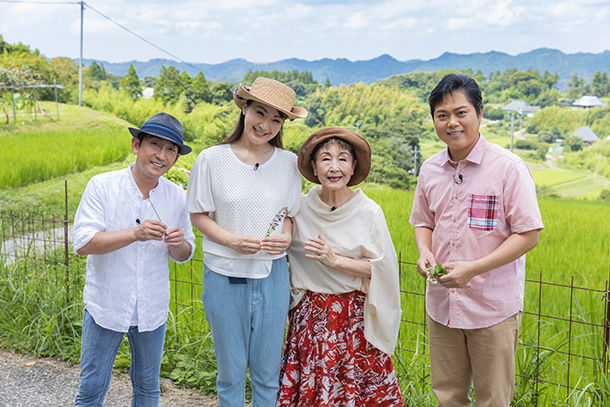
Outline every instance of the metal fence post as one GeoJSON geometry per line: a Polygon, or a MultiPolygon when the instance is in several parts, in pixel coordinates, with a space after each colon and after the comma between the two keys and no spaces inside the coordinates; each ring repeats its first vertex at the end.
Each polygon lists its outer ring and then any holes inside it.
{"type": "Polygon", "coordinates": [[[608,373],[608,349],[610,346],[610,274],[606,283],[606,290],[604,293],[605,306],[606,310],[606,315],[604,319],[604,346],[602,350],[602,363],[604,367],[604,374],[608,373]]]}
{"type": "Polygon", "coordinates": [[[65,199],[64,224],[64,248],[65,280],[66,298],[67,306],[70,302],[70,286],[69,282],[70,278],[69,263],[69,234],[68,211],[68,182],[69,181],[65,180],[65,185],[64,189],[65,193],[65,199]]]}

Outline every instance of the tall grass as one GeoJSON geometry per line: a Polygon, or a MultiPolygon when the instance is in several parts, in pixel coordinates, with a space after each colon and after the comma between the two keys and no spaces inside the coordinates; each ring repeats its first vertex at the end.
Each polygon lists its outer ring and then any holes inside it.
{"type": "Polygon", "coordinates": [[[0,152],[0,189],[9,189],[16,188],[68,174],[81,172],[94,166],[103,165],[124,159],[128,155],[130,137],[125,133],[125,129],[115,125],[110,124],[105,128],[73,129],[48,129],[43,132],[26,134],[6,135],[0,139],[4,143],[4,147],[0,152]]]}
{"type": "MultiPolygon", "coordinates": [[[[65,277],[65,269],[62,264],[23,261],[15,265],[7,266],[1,260],[0,265],[0,342],[3,346],[39,357],[44,356],[53,356],[76,362],[80,353],[80,330],[82,315],[80,303],[70,300],[66,286],[58,282],[63,282],[65,277]]],[[[72,282],[78,286],[76,280],[72,282]]]]}

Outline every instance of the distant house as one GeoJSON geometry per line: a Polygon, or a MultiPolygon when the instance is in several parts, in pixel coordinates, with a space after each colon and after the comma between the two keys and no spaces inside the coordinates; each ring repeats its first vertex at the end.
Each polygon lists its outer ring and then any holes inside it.
{"type": "Polygon", "coordinates": [[[561,99],[560,102],[561,106],[572,106],[572,101],[568,99],[561,99]]]}
{"type": "Polygon", "coordinates": [[[605,104],[604,102],[600,100],[597,96],[583,96],[574,102],[573,101],[573,106],[579,107],[585,109],[592,108],[590,107],[595,107],[604,106],[605,104]]]}
{"type": "Polygon", "coordinates": [[[572,133],[572,136],[575,136],[582,139],[584,141],[590,145],[595,142],[599,140],[599,137],[588,127],[581,127],[572,133]]]}
{"type": "Polygon", "coordinates": [[[502,106],[502,110],[508,112],[515,112],[521,115],[525,114],[529,117],[533,116],[534,113],[541,111],[539,107],[530,105],[526,102],[522,100],[513,100],[503,107],[502,106]]]}

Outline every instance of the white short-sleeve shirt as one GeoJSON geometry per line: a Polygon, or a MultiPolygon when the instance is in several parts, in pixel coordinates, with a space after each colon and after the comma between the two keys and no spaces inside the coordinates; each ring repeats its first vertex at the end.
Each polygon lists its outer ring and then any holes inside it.
{"type": "MultiPolygon", "coordinates": [[[[288,217],[292,217],[298,212],[301,193],[301,177],[297,167],[297,156],[293,153],[276,147],[270,159],[257,166],[245,164],[234,153],[229,143],[210,147],[200,153],[191,171],[187,196],[187,209],[189,213],[208,213],[210,217],[222,227],[232,233],[246,235],[256,239],[264,238],[275,216],[285,207],[288,212],[288,217]]],[[[252,255],[241,254],[205,236],[203,242],[204,260],[206,265],[215,272],[231,277],[262,278],[267,277],[271,269],[272,261],[286,255],[270,255],[262,251],[252,255]]],[[[281,233],[283,228],[282,220],[271,234],[281,233]]]]}

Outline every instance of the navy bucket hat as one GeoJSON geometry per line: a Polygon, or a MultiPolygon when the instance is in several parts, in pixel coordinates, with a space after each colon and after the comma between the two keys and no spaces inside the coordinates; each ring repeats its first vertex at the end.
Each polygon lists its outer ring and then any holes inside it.
{"type": "Polygon", "coordinates": [[[133,137],[137,137],[144,134],[147,134],[168,140],[179,146],[179,154],[184,155],[189,154],[193,149],[183,143],[183,128],[179,120],[167,113],[158,113],[151,117],[140,129],[132,128],[128,128],[133,137]]]}

